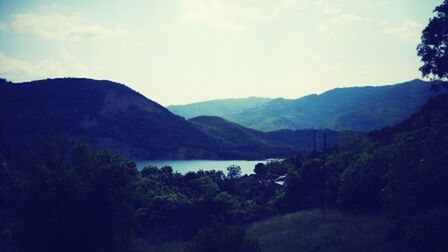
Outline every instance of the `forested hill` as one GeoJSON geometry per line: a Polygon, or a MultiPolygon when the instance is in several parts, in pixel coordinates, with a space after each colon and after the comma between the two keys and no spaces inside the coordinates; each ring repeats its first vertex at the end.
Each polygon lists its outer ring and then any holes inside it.
{"type": "MultiPolygon", "coordinates": [[[[199,108],[207,108],[203,113],[209,115],[219,115],[227,120],[235,122],[244,126],[264,131],[269,131],[281,129],[294,129],[325,128],[336,130],[370,131],[380,129],[387,126],[392,126],[406,119],[413,113],[417,112],[428,99],[439,93],[431,91],[431,84],[418,79],[396,85],[339,88],[328,91],[318,95],[311,95],[296,99],[274,99],[243,110],[235,110],[231,113],[223,114],[221,110],[213,113],[213,106],[208,108],[206,102],[199,107],[195,105],[189,105],[170,107],[172,111],[188,118],[189,113],[182,113],[194,109],[195,114],[200,114],[199,108]]],[[[446,92],[445,88],[440,92],[446,92]]]]}
{"type": "Polygon", "coordinates": [[[98,146],[105,146],[121,154],[149,158],[153,157],[188,156],[188,152],[194,152],[204,156],[209,155],[206,151],[207,147],[213,144],[208,137],[193,127],[181,117],[174,115],[160,105],[148,99],[124,85],[108,81],[99,81],[87,79],[69,78],[62,79],[49,79],[16,84],[3,82],[0,86],[0,111],[2,118],[0,125],[1,133],[9,139],[8,143],[13,151],[19,151],[28,145],[32,145],[37,138],[44,136],[64,135],[70,138],[82,138],[98,146]]]}
{"type": "MultiPolygon", "coordinates": [[[[181,117],[173,114],[163,107],[124,85],[112,82],[77,78],[63,78],[42,80],[25,83],[10,83],[4,80],[0,82],[0,113],[2,117],[0,124],[0,147],[7,153],[18,154],[31,147],[40,137],[64,136],[72,140],[84,139],[95,146],[104,146],[124,156],[139,159],[189,159],[193,158],[212,159],[230,159],[234,158],[251,159],[274,157],[285,157],[303,148],[312,148],[312,145],[303,146],[303,142],[291,142],[289,139],[293,138],[295,133],[291,131],[288,141],[270,141],[262,134],[253,131],[253,141],[248,138],[240,139],[236,131],[226,132],[205,132],[202,124],[192,121],[188,121],[181,117]]],[[[218,131],[226,128],[214,127],[218,131]]]]}
{"type": "Polygon", "coordinates": [[[201,116],[213,116],[226,117],[226,118],[230,115],[242,112],[246,110],[260,107],[273,99],[268,98],[256,97],[249,97],[247,98],[241,98],[225,99],[213,100],[201,102],[194,103],[186,105],[172,105],[167,107],[170,111],[174,113],[182,116],[186,118],[191,118],[201,116]]]}
{"type": "MultiPolygon", "coordinates": [[[[241,155],[241,146],[245,150],[252,153],[249,155],[259,155],[264,152],[264,156],[269,154],[273,157],[279,156],[283,153],[289,153],[294,156],[298,151],[309,151],[313,149],[315,131],[311,129],[305,130],[281,130],[268,132],[264,132],[248,128],[215,116],[199,116],[189,120],[194,126],[214,139],[222,146],[235,151],[234,155],[241,155]]],[[[323,137],[326,133],[327,142],[326,143],[328,147],[342,143],[356,132],[339,132],[331,130],[318,130],[316,133],[316,147],[320,149],[323,148],[323,137]]]]}
{"type": "MultiPolygon", "coordinates": [[[[445,251],[448,245],[446,228],[448,223],[448,198],[446,194],[448,190],[448,113],[448,95],[444,94],[431,99],[420,111],[396,126],[372,132],[331,151],[303,156],[299,155],[284,162],[295,164],[294,169],[290,169],[287,174],[287,185],[284,196],[278,203],[286,211],[293,211],[328,207],[347,212],[366,213],[387,217],[393,226],[386,231],[386,235],[375,246],[384,247],[372,251],[445,251]]],[[[359,240],[369,237],[374,234],[367,234],[359,240]]],[[[369,250],[340,250],[344,251],[371,251],[369,250]]]]}

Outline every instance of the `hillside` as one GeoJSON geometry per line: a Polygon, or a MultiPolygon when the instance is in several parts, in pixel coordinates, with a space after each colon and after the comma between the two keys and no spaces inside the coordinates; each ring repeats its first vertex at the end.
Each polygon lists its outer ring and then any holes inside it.
{"type": "Polygon", "coordinates": [[[388,233],[388,237],[393,237],[401,248],[394,251],[444,251],[447,246],[447,230],[448,216],[447,212],[448,198],[446,198],[448,174],[446,167],[448,160],[448,95],[444,94],[431,99],[424,105],[420,111],[398,125],[373,132],[326,154],[307,157],[295,157],[289,161],[300,164],[295,172],[289,173],[285,195],[282,204],[287,211],[327,207],[334,208],[353,213],[375,213],[387,216],[394,226],[388,233]],[[326,191],[322,190],[325,185],[326,191]]]}
{"type": "Polygon", "coordinates": [[[386,240],[387,231],[392,226],[385,220],[379,216],[365,215],[356,215],[338,212],[333,210],[325,213],[320,210],[313,210],[311,211],[303,211],[274,217],[270,219],[255,223],[249,228],[248,235],[256,238],[260,243],[261,251],[266,252],[299,251],[307,252],[310,251],[316,252],[323,251],[362,251],[366,252],[371,251],[388,251],[392,249],[391,242],[386,240]]]}
{"type": "Polygon", "coordinates": [[[230,122],[220,117],[214,116],[200,116],[187,120],[190,122],[203,132],[211,136],[224,145],[256,145],[260,146],[270,144],[273,144],[266,140],[268,139],[264,139],[264,134],[262,132],[244,127],[232,122],[230,122]]]}
{"type": "Polygon", "coordinates": [[[191,118],[206,115],[224,117],[250,109],[258,108],[262,106],[273,99],[268,98],[254,97],[247,97],[249,98],[224,99],[214,100],[194,103],[186,105],[172,105],[167,107],[170,111],[174,113],[182,116],[188,119],[191,118]]]}
{"type": "Polygon", "coordinates": [[[191,155],[208,157],[215,155],[208,150],[215,144],[208,137],[193,127],[181,117],[174,115],[160,105],[148,99],[124,85],[108,81],[100,81],[85,79],[64,78],[35,81],[17,84],[9,83],[0,83],[0,112],[2,119],[0,126],[2,138],[7,139],[11,149],[15,152],[30,146],[39,138],[45,136],[63,135],[73,139],[83,138],[97,146],[106,146],[126,156],[150,158],[187,158],[191,155]]]}
{"type": "MultiPolygon", "coordinates": [[[[314,130],[283,130],[268,132],[264,132],[248,128],[226,120],[222,118],[213,116],[199,116],[189,120],[194,126],[213,138],[224,147],[234,149],[237,155],[244,150],[254,152],[250,155],[257,155],[257,153],[267,153],[263,156],[281,157],[283,152],[294,156],[299,150],[304,150],[308,151],[312,150],[314,143],[314,130]]],[[[323,136],[325,132],[327,136],[327,146],[330,147],[342,143],[346,138],[355,133],[351,132],[339,132],[331,130],[320,130],[316,132],[316,147],[320,149],[323,147],[323,136]]]]}
{"type": "MultiPolygon", "coordinates": [[[[362,87],[339,88],[328,91],[318,95],[314,94],[297,99],[275,99],[262,104],[260,106],[229,114],[219,114],[224,118],[242,125],[248,127],[264,131],[269,131],[283,129],[307,129],[314,128],[323,129],[365,131],[375,130],[394,125],[406,119],[413,113],[417,112],[426,101],[438,93],[430,90],[428,83],[420,80],[414,80],[408,82],[392,85],[374,87],[370,86],[362,87]]],[[[189,109],[189,105],[182,106],[184,112],[189,109]]],[[[210,114],[213,112],[207,109],[206,113],[210,114]]],[[[202,107],[207,107],[205,102],[202,107]]],[[[179,115],[186,116],[180,112],[179,115]]],[[[181,111],[178,107],[176,111],[181,111]]]]}
{"type": "MultiPolygon", "coordinates": [[[[290,251],[317,252],[332,251],[337,252],[341,251],[346,252],[357,251],[369,252],[388,251],[392,251],[392,245],[390,241],[385,241],[387,230],[392,227],[388,222],[379,216],[348,214],[332,210],[325,213],[320,210],[314,210],[310,211],[301,211],[277,216],[261,221],[253,223],[248,227],[246,236],[258,240],[260,247],[260,252],[279,252],[290,251]]],[[[159,245],[153,245],[147,248],[148,251],[169,252],[182,252],[187,243],[176,242],[159,245]]]]}
{"type": "MultiPolygon", "coordinates": [[[[84,139],[95,146],[105,146],[124,156],[140,159],[254,159],[276,157],[284,157],[291,155],[304,148],[308,149],[312,148],[312,141],[296,137],[297,133],[292,132],[286,133],[289,137],[278,140],[268,134],[248,129],[216,117],[202,117],[188,121],[181,117],[173,114],[165,108],[122,84],[106,81],[75,78],[65,78],[34,81],[25,83],[10,83],[3,80],[0,84],[0,113],[2,117],[0,124],[0,148],[14,155],[29,149],[42,137],[64,136],[72,140],[84,139]]],[[[312,131],[306,136],[312,139],[312,131]]]]}

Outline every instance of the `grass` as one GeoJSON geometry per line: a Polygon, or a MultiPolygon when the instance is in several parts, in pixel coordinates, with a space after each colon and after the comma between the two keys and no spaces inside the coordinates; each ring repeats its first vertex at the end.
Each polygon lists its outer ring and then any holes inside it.
{"type": "Polygon", "coordinates": [[[174,242],[156,245],[150,245],[146,244],[143,242],[137,242],[135,245],[135,249],[132,251],[139,252],[183,252],[184,250],[184,245],[186,244],[179,242],[174,242]]]}
{"type": "MultiPolygon", "coordinates": [[[[393,244],[386,242],[386,232],[392,227],[382,216],[368,215],[358,215],[343,213],[334,210],[325,212],[318,210],[303,211],[275,217],[259,222],[252,224],[247,231],[248,235],[258,240],[262,252],[375,252],[393,251],[393,244]]],[[[158,245],[154,245],[140,244],[138,252],[182,252],[185,243],[174,242],[158,245]]]]}
{"type": "Polygon", "coordinates": [[[252,236],[258,239],[263,252],[283,252],[287,251],[314,252],[318,252],[322,251],[329,252],[368,252],[391,251],[392,246],[385,241],[386,233],[390,226],[384,219],[378,216],[357,215],[345,214],[335,211],[328,211],[325,213],[319,210],[304,211],[277,217],[253,224],[248,230],[248,235],[252,236]]]}

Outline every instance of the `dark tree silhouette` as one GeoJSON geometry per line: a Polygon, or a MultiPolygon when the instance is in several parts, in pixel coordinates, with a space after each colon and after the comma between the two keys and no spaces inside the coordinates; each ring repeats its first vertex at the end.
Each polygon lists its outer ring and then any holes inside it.
{"type": "Polygon", "coordinates": [[[442,4],[435,8],[435,15],[429,22],[428,26],[423,30],[421,39],[422,39],[421,43],[417,46],[418,55],[424,63],[420,70],[424,77],[429,77],[433,79],[439,78],[440,79],[448,79],[448,55],[447,51],[448,43],[448,0],[444,0],[442,4]]]}

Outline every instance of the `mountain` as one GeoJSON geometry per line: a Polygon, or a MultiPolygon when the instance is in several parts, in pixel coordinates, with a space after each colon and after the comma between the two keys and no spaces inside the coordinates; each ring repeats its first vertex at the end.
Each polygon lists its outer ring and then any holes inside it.
{"type": "Polygon", "coordinates": [[[311,130],[283,130],[268,132],[264,132],[248,128],[215,116],[200,116],[188,120],[197,128],[214,139],[224,147],[237,151],[233,155],[258,155],[276,157],[282,156],[282,153],[289,153],[292,155],[296,154],[297,150],[312,150],[314,143],[314,137],[316,133],[316,148],[323,149],[324,134],[327,136],[327,147],[336,145],[342,142],[353,134],[352,132],[339,132],[331,130],[321,130],[317,131],[311,130]]]}
{"type": "MultiPolygon", "coordinates": [[[[439,152],[447,152],[444,157],[448,157],[447,146],[448,148],[448,94],[440,94],[428,100],[418,112],[414,113],[407,119],[391,127],[386,127],[380,130],[371,131],[366,135],[383,146],[384,145],[396,144],[402,141],[412,142],[413,147],[419,147],[419,149],[430,148],[440,148],[439,152]],[[434,145],[436,141],[438,144],[434,145]]],[[[437,152],[423,152],[418,154],[435,155],[434,159],[442,158],[442,155],[437,152]]]]}
{"type": "Polygon", "coordinates": [[[212,101],[199,102],[186,105],[172,105],[167,107],[170,111],[174,113],[182,116],[186,118],[191,118],[204,115],[210,115],[223,117],[237,113],[243,112],[243,111],[260,107],[273,99],[268,98],[254,97],[249,97],[247,98],[228,99],[210,100],[212,101]]]}
{"type": "Polygon", "coordinates": [[[203,132],[211,137],[215,138],[218,142],[224,145],[256,145],[261,146],[269,144],[272,144],[262,137],[264,136],[263,132],[262,132],[244,127],[232,122],[230,122],[220,117],[214,116],[199,116],[188,120],[197,128],[203,132]]]}
{"type": "Polygon", "coordinates": [[[45,136],[64,135],[71,139],[84,139],[97,146],[106,146],[121,154],[129,155],[137,157],[154,158],[170,157],[187,158],[191,155],[200,156],[215,156],[208,150],[214,145],[213,141],[182,118],[171,113],[159,104],[148,99],[124,85],[108,81],[99,81],[87,79],[64,78],[34,81],[20,84],[8,83],[0,83],[0,113],[2,117],[0,127],[2,138],[8,138],[13,151],[32,146],[38,138],[45,136]]]}
{"type": "MultiPolygon", "coordinates": [[[[337,130],[370,131],[397,124],[419,110],[422,105],[426,103],[428,99],[440,93],[431,91],[431,85],[421,80],[413,80],[400,84],[372,87],[374,86],[342,88],[337,88],[318,95],[314,94],[297,99],[274,99],[266,102],[257,107],[249,108],[236,113],[220,114],[223,118],[254,129],[265,131],[284,129],[305,129],[316,128],[321,129],[325,128],[337,130]]],[[[187,111],[190,105],[184,105],[181,110],[178,106],[177,111],[187,111]]],[[[206,101],[201,107],[206,107],[206,101]]],[[[211,114],[210,109],[205,112],[211,114]]],[[[446,92],[445,88],[440,92],[446,92]]],[[[178,113],[182,116],[186,114],[178,113]]]]}
{"type": "MultiPolygon", "coordinates": [[[[277,141],[273,135],[249,129],[216,117],[204,117],[188,120],[173,114],[164,107],[122,84],[112,82],[78,78],[62,78],[33,81],[24,83],[11,83],[4,80],[0,81],[0,150],[18,155],[26,152],[41,138],[57,136],[63,136],[71,140],[83,139],[95,146],[104,146],[122,155],[137,159],[190,159],[194,158],[209,159],[253,159],[273,157],[286,157],[304,148],[308,149],[312,148],[308,139],[303,141],[295,140],[298,133],[291,131],[286,132],[287,137],[277,141]]],[[[306,137],[314,137],[310,131],[306,137]]]]}

